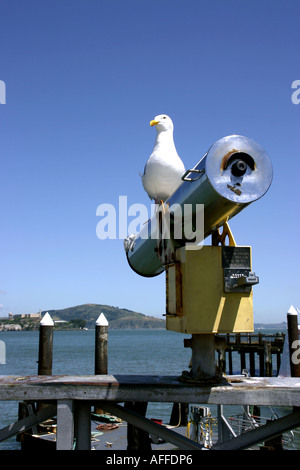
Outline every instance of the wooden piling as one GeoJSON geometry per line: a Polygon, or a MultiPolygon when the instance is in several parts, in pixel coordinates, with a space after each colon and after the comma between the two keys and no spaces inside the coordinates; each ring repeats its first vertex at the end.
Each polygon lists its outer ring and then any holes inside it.
{"type": "MultiPolygon", "coordinates": [[[[107,375],[108,371],[108,322],[104,314],[102,312],[96,321],[95,328],[95,375],[107,375]]],[[[94,410],[95,414],[101,415],[103,412],[103,410],[96,406],[94,410]]]]}
{"type": "Polygon", "coordinates": [[[108,370],[108,322],[106,318],[102,312],[96,321],[95,332],[95,375],[106,375],[108,370]]]}
{"type": "MultiPolygon", "coordinates": [[[[226,336],[226,342],[228,346],[227,353],[228,351],[228,371],[231,376],[233,373],[232,353],[232,349],[230,347],[230,336],[228,333],[226,336]]],[[[226,372],[226,371],[227,370],[223,371],[226,372]]]]}
{"type": "MultiPolygon", "coordinates": [[[[40,321],[39,336],[38,367],[38,375],[45,375],[49,376],[52,375],[53,349],[53,335],[54,323],[48,311],[40,321]]],[[[39,402],[37,404],[23,401],[19,403],[18,415],[20,419],[43,410],[49,406],[49,405],[39,402]]],[[[36,428],[27,428],[26,434],[22,433],[19,434],[18,441],[21,442],[21,446],[23,450],[27,448],[25,437],[26,435],[36,433],[36,428]]]]}
{"type": "Polygon", "coordinates": [[[232,355],[232,351],[230,348],[228,351],[228,365],[229,375],[232,375],[233,373],[233,368],[232,355]]]}
{"type": "Polygon", "coordinates": [[[255,375],[255,356],[254,352],[250,352],[249,354],[250,362],[249,361],[250,367],[250,374],[253,378],[255,375]]]}
{"type": "MultiPolygon", "coordinates": [[[[127,429],[127,451],[134,452],[151,452],[151,447],[150,438],[148,432],[133,425],[128,422],[127,429]]],[[[137,413],[141,416],[145,416],[146,414],[148,402],[135,402],[126,402],[125,405],[126,408],[133,411],[137,413]]]]}
{"type": "Polygon", "coordinates": [[[259,376],[262,377],[264,376],[264,371],[265,367],[264,360],[264,350],[258,352],[259,358],[259,376]]]}
{"type": "Polygon", "coordinates": [[[245,352],[241,351],[240,352],[240,357],[241,364],[240,366],[242,372],[245,368],[246,370],[246,361],[245,352]]]}
{"type": "Polygon", "coordinates": [[[300,357],[299,352],[297,355],[297,350],[299,350],[300,343],[299,342],[298,318],[298,315],[296,310],[292,305],[287,314],[288,337],[289,341],[289,349],[290,361],[291,377],[300,377],[300,357]]]}
{"type": "Polygon", "coordinates": [[[261,376],[261,378],[264,374],[264,353],[263,340],[263,336],[261,332],[259,332],[258,335],[258,344],[260,349],[256,352],[258,352],[259,360],[259,376],[261,376]]]}
{"type": "Polygon", "coordinates": [[[38,375],[52,375],[52,368],[53,346],[53,331],[54,323],[51,317],[47,311],[40,323],[39,336],[39,347],[38,370],[38,375]]]}
{"type": "Polygon", "coordinates": [[[272,364],[271,344],[269,341],[266,341],[264,350],[265,352],[265,374],[263,374],[267,377],[273,377],[272,364]]]}
{"type": "MultiPolygon", "coordinates": [[[[221,367],[223,362],[221,349],[225,349],[228,354],[228,364],[226,368],[226,374],[233,375],[232,364],[232,353],[237,352],[240,357],[240,372],[247,368],[251,376],[256,376],[256,355],[258,355],[258,362],[257,366],[259,370],[257,374],[261,377],[266,375],[265,366],[266,350],[268,355],[267,360],[268,374],[272,373],[269,367],[273,368],[272,359],[273,355],[277,355],[277,369],[279,369],[280,363],[280,357],[283,350],[285,334],[281,333],[263,335],[261,332],[257,334],[227,334],[224,336],[226,344],[221,347],[218,343],[216,348],[218,353],[218,366],[221,367]],[[269,346],[265,346],[265,342],[270,342],[269,346]]],[[[300,349],[298,355],[300,357],[300,349]]]]}
{"type": "Polygon", "coordinates": [[[224,349],[220,349],[218,352],[219,371],[219,373],[225,373],[226,371],[226,352],[225,347],[224,349]]]}

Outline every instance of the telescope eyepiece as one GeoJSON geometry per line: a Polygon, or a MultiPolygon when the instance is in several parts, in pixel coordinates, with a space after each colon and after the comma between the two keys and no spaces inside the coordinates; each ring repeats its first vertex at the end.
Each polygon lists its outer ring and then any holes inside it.
{"type": "Polygon", "coordinates": [[[231,171],[232,175],[236,177],[240,177],[244,175],[245,174],[247,169],[247,165],[245,161],[241,160],[237,160],[239,161],[234,162],[231,167],[231,171]]]}

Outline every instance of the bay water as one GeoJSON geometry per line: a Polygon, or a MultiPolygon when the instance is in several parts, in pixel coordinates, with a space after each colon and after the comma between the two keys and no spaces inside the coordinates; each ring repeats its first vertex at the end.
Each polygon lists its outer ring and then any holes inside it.
{"type": "MultiPolygon", "coordinates": [[[[183,370],[189,370],[189,364],[191,357],[191,350],[183,345],[184,338],[189,338],[189,335],[163,330],[125,330],[109,330],[108,339],[108,374],[136,375],[171,375],[180,376],[183,370]]],[[[54,331],[53,342],[53,375],[94,375],[95,330],[62,331],[54,331]]],[[[38,354],[39,332],[35,331],[0,332],[0,340],[5,344],[5,363],[0,365],[0,375],[36,375],[38,370],[38,354]]],[[[17,420],[18,414],[18,402],[2,401],[0,405],[0,429],[17,420]]],[[[163,423],[169,423],[173,404],[163,403],[149,403],[146,417],[163,419],[163,423]]],[[[0,443],[0,449],[19,449],[20,445],[14,437],[0,443]]],[[[233,353],[233,373],[240,373],[240,359],[238,353],[233,353]]],[[[216,407],[210,406],[211,413],[216,417],[216,407]]],[[[265,333],[276,333],[275,329],[262,332],[265,333]]]]}

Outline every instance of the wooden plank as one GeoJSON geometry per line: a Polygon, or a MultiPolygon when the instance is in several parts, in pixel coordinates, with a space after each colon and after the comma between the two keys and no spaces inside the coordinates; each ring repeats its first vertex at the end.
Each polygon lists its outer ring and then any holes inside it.
{"type": "Polygon", "coordinates": [[[54,377],[38,376],[18,378],[12,376],[0,377],[0,400],[54,401],[67,399],[97,401],[104,400],[122,402],[128,401],[201,403],[214,404],[237,404],[287,406],[300,406],[300,378],[279,378],[232,376],[228,378],[228,382],[212,384],[184,382],[173,376],[98,376],[66,376],[54,377]]]}

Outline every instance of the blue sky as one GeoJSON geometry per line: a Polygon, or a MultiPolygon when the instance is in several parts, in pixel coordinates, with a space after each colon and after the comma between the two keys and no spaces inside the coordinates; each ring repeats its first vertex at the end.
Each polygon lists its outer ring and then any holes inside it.
{"type": "Polygon", "coordinates": [[[58,309],[85,303],[97,303],[117,306],[160,317],[165,309],[165,276],[149,279],[137,276],[128,266],[123,249],[123,240],[98,240],[96,208],[102,203],[118,204],[119,195],[128,196],[128,203],[151,203],[142,187],[139,175],[153,147],[156,132],[148,123],[157,114],[166,113],[174,120],[174,142],[186,168],[194,166],[213,143],[226,135],[242,134],[254,139],[266,149],[273,163],[274,175],[272,186],[266,195],[235,218],[230,224],[238,244],[253,246],[253,267],[261,282],[254,290],[254,320],[258,322],[283,321],[291,304],[300,307],[299,261],[299,156],[300,106],[292,103],[292,82],[300,79],[299,60],[299,0],[210,1],[188,0],[43,0],[2,0],[0,4],[0,42],[1,46],[0,79],[6,84],[6,105],[0,105],[0,161],[1,167],[0,222],[0,291],[1,315],[35,312],[39,310],[58,309]]]}

